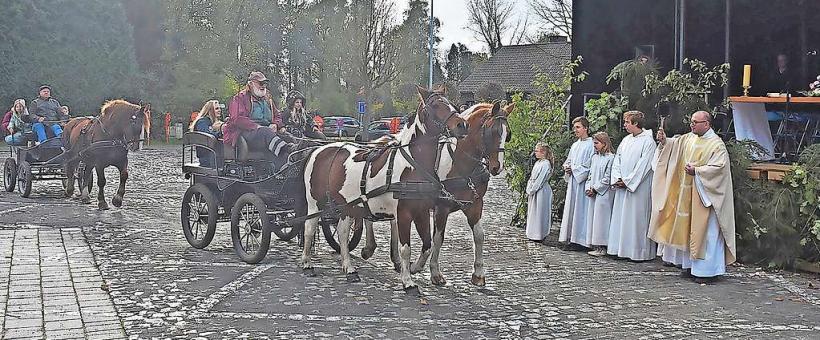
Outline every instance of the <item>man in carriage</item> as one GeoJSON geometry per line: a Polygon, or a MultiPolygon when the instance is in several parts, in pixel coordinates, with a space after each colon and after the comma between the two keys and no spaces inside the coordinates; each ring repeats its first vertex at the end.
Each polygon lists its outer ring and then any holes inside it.
{"type": "Polygon", "coordinates": [[[51,89],[49,85],[42,85],[39,89],[39,96],[32,101],[27,119],[32,125],[32,129],[35,133],[37,138],[37,144],[41,143],[48,138],[47,130],[53,134],[53,137],[60,137],[62,133],[62,129],[61,122],[68,120],[67,112],[64,112],[59,102],[55,99],[51,97],[51,89]]]}
{"type": "Polygon", "coordinates": [[[288,154],[294,147],[290,136],[279,132],[283,126],[280,112],[276,108],[271,98],[268,88],[269,81],[262,72],[255,71],[250,73],[246,87],[234,96],[231,100],[228,108],[229,118],[224,125],[223,136],[224,142],[231,146],[235,146],[240,136],[247,142],[250,151],[270,152],[273,157],[274,165],[277,169],[286,162],[288,154]]]}

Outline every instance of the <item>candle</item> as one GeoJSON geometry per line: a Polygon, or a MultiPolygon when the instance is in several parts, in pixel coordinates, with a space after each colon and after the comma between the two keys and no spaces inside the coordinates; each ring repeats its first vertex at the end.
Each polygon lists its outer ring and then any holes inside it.
{"type": "Polygon", "coordinates": [[[751,65],[744,65],[743,71],[743,75],[742,86],[745,87],[750,87],[751,69],[751,65]]]}

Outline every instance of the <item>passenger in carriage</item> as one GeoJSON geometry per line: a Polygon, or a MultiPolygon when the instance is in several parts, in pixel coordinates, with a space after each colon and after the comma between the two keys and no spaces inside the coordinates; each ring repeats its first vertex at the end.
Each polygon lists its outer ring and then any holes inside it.
{"type": "Polygon", "coordinates": [[[26,135],[31,132],[31,125],[23,120],[28,114],[25,101],[24,99],[17,99],[10,110],[5,115],[2,122],[2,127],[8,134],[4,139],[7,144],[12,145],[25,145],[27,141],[26,135]]]}
{"type": "Polygon", "coordinates": [[[288,133],[294,137],[300,138],[305,137],[315,139],[327,139],[321,131],[316,125],[314,120],[305,108],[306,100],[303,94],[294,90],[289,93],[286,99],[287,109],[282,115],[283,126],[280,132],[284,132],[288,133]]]}
{"type": "Polygon", "coordinates": [[[46,130],[47,128],[53,133],[53,137],[59,137],[62,133],[62,128],[60,123],[68,118],[62,111],[60,103],[55,99],[51,97],[51,89],[49,85],[44,85],[39,88],[39,97],[32,101],[29,113],[25,119],[32,124],[32,128],[37,137],[37,144],[41,143],[48,138],[46,130]]]}
{"type": "MultiPolygon", "coordinates": [[[[222,111],[220,104],[217,100],[211,100],[206,102],[192,122],[189,127],[189,131],[193,131],[205,133],[213,136],[218,139],[222,137],[222,130],[223,122],[221,121],[222,111]]],[[[196,151],[200,166],[207,167],[215,167],[215,157],[214,153],[203,148],[197,148],[196,151]]]]}
{"type": "Polygon", "coordinates": [[[252,151],[272,152],[275,160],[274,165],[277,169],[285,162],[290,151],[293,147],[292,140],[287,134],[279,133],[279,129],[282,125],[281,116],[274,105],[267,88],[268,80],[262,72],[254,71],[249,76],[246,87],[233,97],[228,107],[229,117],[223,130],[224,134],[224,142],[231,146],[235,146],[240,135],[245,139],[252,151]]]}

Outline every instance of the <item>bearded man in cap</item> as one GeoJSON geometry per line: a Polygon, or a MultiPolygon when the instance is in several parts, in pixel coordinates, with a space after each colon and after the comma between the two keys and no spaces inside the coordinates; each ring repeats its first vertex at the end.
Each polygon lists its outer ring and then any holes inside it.
{"type": "Polygon", "coordinates": [[[274,105],[267,87],[269,81],[262,72],[255,71],[250,73],[246,87],[233,97],[228,107],[229,117],[223,127],[224,142],[234,147],[239,136],[243,137],[252,151],[270,151],[275,157],[276,168],[285,163],[288,154],[293,145],[287,141],[288,136],[279,133],[279,128],[283,126],[280,113],[274,105]]]}
{"type": "Polygon", "coordinates": [[[32,123],[32,130],[36,133],[37,139],[37,144],[41,143],[48,138],[46,129],[50,130],[54,137],[60,137],[62,133],[61,121],[67,120],[67,114],[63,113],[60,103],[55,99],[51,97],[51,89],[49,85],[44,85],[39,88],[39,96],[32,101],[28,116],[25,120],[32,123]]]}

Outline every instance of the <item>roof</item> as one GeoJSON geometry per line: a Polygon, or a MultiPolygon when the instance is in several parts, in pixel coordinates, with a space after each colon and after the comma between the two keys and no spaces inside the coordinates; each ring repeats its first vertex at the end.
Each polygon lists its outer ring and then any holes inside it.
{"type": "Polygon", "coordinates": [[[558,80],[562,75],[562,66],[569,62],[571,57],[571,44],[567,42],[552,42],[548,43],[504,46],[485,62],[478,66],[459,86],[459,92],[476,92],[483,84],[491,82],[501,85],[508,92],[522,91],[527,92],[534,92],[538,90],[531,84],[537,73],[544,72],[553,80],[558,80]]]}

